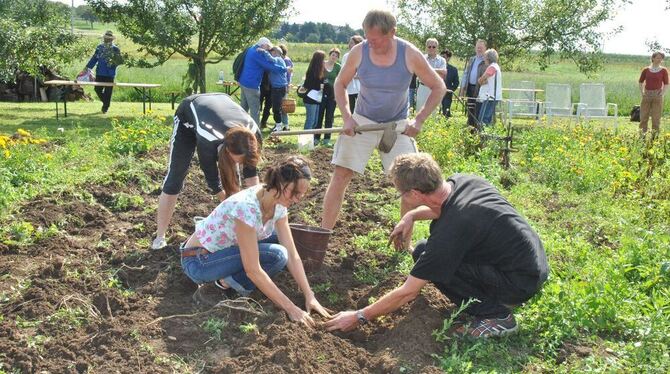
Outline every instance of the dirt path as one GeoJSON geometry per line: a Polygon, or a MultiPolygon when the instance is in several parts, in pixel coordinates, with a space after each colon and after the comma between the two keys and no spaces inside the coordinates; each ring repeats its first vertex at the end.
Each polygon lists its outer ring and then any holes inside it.
{"type": "MultiPolygon", "coordinates": [[[[171,246],[161,251],[148,251],[148,242],[155,227],[153,211],[145,211],[143,206],[119,208],[118,193],[143,197],[146,206],[156,206],[158,192],[130,179],[102,185],[84,186],[79,193],[37,199],[22,206],[20,218],[36,227],[58,226],[59,231],[29,245],[0,245],[0,369],[27,372],[109,372],[132,373],[159,372],[273,373],[280,372],[323,373],[380,372],[439,372],[431,355],[442,351],[431,335],[449,311],[449,303],[429,286],[416,301],[402,310],[351,333],[328,333],[322,330],[309,330],[291,322],[258,291],[250,295],[258,304],[234,304],[263,311],[259,315],[223,306],[207,309],[193,305],[191,297],[196,287],[181,271],[176,245],[192,231],[192,217],[207,215],[216,204],[203,190],[202,175],[193,167],[173,221],[171,246]],[[211,331],[221,333],[217,339],[211,331]]],[[[356,177],[350,187],[343,214],[331,240],[324,265],[319,271],[308,275],[312,286],[320,286],[317,296],[323,304],[334,310],[354,309],[365,306],[371,298],[377,298],[403,281],[404,276],[392,272],[388,278],[372,284],[359,281],[354,273],[363,263],[387,264],[391,259],[386,255],[356,248],[352,236],[392,226],[380,213],[374,201],[393,199],[388,181],[374,172],[362,177],[356,177]],[[366,190],[374,198],[370,201],[353,198],[366,190]]],[[[330,176],[330,149],[317,149],[310,156],[317,181],[305,200],[291,210],[291,222],[318,223],[323,195],[330,176]]],[[[302,298],[290,276],[284,273],[275,279],[281,289],[298,304],[302,306],[302,298]]],[[[290,150],[268,149],[265,157],[270,161],[285,156],[290,150]]],[[[162,179],[162,170],[148,168],[146,172],[155,185],[162,179]]],[[[146,157],[163,163],[162,150],[146,157]]]]}

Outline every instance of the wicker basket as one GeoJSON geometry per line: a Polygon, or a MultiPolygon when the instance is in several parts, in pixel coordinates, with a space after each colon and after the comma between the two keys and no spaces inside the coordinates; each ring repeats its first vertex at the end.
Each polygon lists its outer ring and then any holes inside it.
{"type": "Polygon", "coordinates": [[[288,114],[290,113],[294,113],[296,108],[296,100],[291,98],[284,98],[282,102],[282,110],[283,112],[288,114]]]}

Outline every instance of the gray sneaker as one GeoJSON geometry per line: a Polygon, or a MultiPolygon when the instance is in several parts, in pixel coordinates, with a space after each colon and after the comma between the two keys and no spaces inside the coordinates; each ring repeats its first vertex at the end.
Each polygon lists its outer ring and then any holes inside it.
{"type": "Polygon", "coordinates": [[[508,335],[517,331],[518,330],[518,326],[513,315],[510,314],[503,318],[496,318],[476,319],[469,327],[465,333],[465,335],[477,338],[483,338],[508,335]]]}

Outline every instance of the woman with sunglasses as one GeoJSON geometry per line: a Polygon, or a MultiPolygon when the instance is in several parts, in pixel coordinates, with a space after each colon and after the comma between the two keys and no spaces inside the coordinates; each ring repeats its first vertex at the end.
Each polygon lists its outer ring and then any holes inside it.
{"type": "MultiPolygon", "coordinates": [[[[292,237],[288,221],[287,208],[302,199],[308,190],[311,177],[311,171],[305,159],[299,156],[290,156],[282,162],[270,167],[264,177],[264,183],[244,190],[231,196],[220,204],[208,217],[197,223],[195,231],[181,250],[181,261],[185,274],[200,286],[210,281],[223,290],[233,290],[245,297],[257,288],[286,313],[291,320],[313,327],[315,323],[309,314],[313,310],[324,316],[330,316],[328,312],[316,299],[310,287],[292,237]],[[305,311],[295,305],[277,286],[271,278],[286,266],[303,293],[305,301],[305,311]]],[[[193,296],[198,300],[199,292],[193,296]]]]}

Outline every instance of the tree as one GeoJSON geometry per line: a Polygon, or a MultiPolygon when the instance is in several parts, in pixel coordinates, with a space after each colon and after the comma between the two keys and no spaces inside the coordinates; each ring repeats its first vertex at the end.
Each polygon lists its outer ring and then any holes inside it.
{"type": "Polygon", "coordinates": [[[329,44],[330,43],[337,38],[336,35],[335,27],[333,27],[333,25],[326,23],[318,23],[317,25],[318,31],[319,29],[318,35],[319,33],[320,41],[323,43],[329,43],[325,40],[330,40],[329,44]]]}
{"type": "Polygon", "coordinates": [[[303,40],[308,43],[319,43],[320,39],[319,35],[316,33],[311,33],[303,40]]]}
{"type": "Polygon", "coordinates": [[[162,64],[175,54],[185,56],[190,62],[185,78],[191,92],[206,92],[205,70],[207,64],[215,64],[242,48],[253,44],[260,35],[275,26],[290,4],[289,0],[126,0],[86,0],[103,21],[116,22],[120,33],[142,47],[137,51],[146,54],[141,58],[123,57],[127,65],[146,67],[152,67],[162,64]]]}
{"type": "Polygon", "coordinates": [[[91,7],[87,5],[81,5],[76,8],[76,14],[82,19],[90,23],[91,27],[91,29],[93,28],[93,24],[94,22],[98,22],[98,18],[91,7]]]}
{"type": "Polygon", "coordinates": [[[71,34],[69,24],[69,8],[63,4],[44,0],[0,0],[0,81],[11,81],[16,71],[24,71],[35,76],[42,76],[44,67],[56,72],[64,66],[80,59],[87,49],[78,36],[71,34]]]}
{"type": "Polygon", "coordinates": [[[544,70],[555,56],[572,59],[583,73],[596,72],[602,65],[602,42],[606,36],[597,29],[604,22],[613,18],[617,10],[630,0],[399,0],[401,30],[415,40],[423,42],[428,37],[435,37],[457,54],[467,56],[473,54],[473,47],[477,39],[485,39],[489,47],[497,49],[503,62],[510,63],[523,57],[535,59],[544,70]]]}
{"type": "MultiPolygon", "coordinates": [[[[317,37],[319,36],[319,32],[316,23],[312,22],[307,22],[300,26],[299,32],[297,36],[300,40],[307,41],[307,37],[313,34],[317,35],[317,37]]],[[[318,43],[318,38],[317,41],[318,43]]]]}

